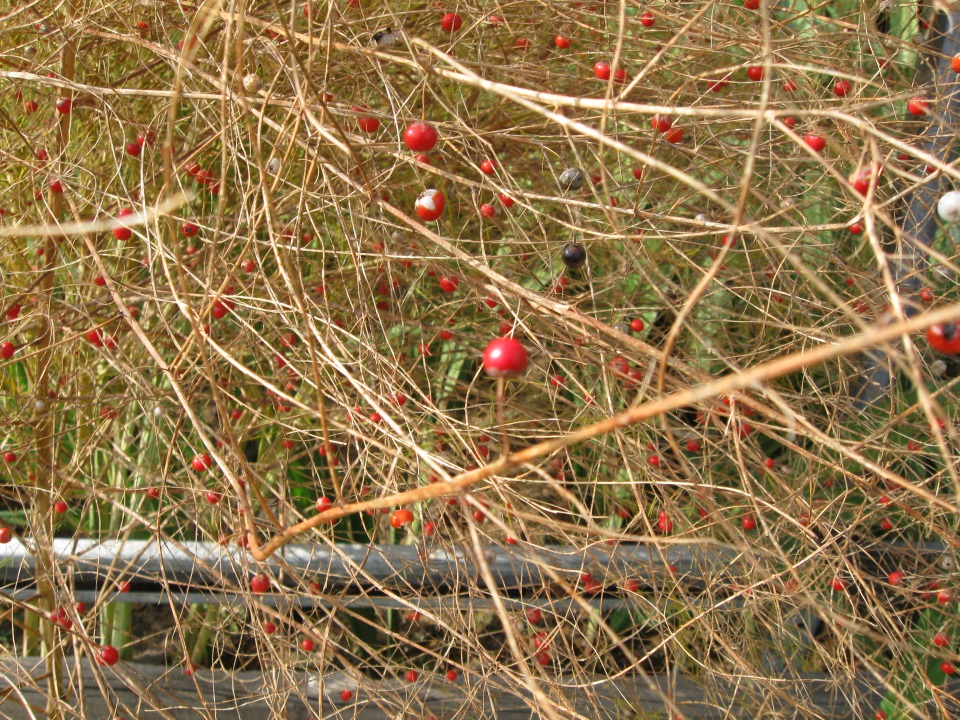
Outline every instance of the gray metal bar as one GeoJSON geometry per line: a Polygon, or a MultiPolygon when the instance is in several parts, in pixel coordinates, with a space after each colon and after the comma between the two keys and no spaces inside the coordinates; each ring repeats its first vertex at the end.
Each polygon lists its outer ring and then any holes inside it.
{"type": "MultiPolygon", "coordinates": [[[[932,104],[932,116],[918,143],[922,149],[947,164],[956,153],[956,137],[960,127],[960,80],[951,67],[951,58],[960,52],[960,11],[938,11],[935,15],[929,42],[918,75],[918,84],[921,88],[931,86],[936,90],[938,102],[932,104]]],[[[917,293],[922,287],[922,272],[929,263],[928,252],[935,239],[939,227],[936,206],[947,185],[942,173],[913,189],[906,198],[906,207],[902,223],[902,240],[901,257],[891,268],[899,290],[908,295],[917,293]]],[[[853,392],[855,406],[862,410],[890,397],[894,380],[889,367],[889,359],[884,351],[876,349],[861,355],[862,373],[853,392]]],[[[917,312],[917,307],[907,303],[904,310],[909,315],[917,312]]]]}

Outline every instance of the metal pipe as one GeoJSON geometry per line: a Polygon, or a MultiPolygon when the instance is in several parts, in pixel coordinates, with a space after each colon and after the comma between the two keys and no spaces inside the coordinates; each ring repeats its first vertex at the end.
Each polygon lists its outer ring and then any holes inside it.
{"type": "MultiPolygon", "coordinates": [[[[919,87],[934,87],[938,102],[932,103],[930,120],[920,137],[919,146],[925,151],[947,164],[956,153],[956,136],[960,126],[960,76],[952,69],[951,58],[960,52],[960,11],[937,11],[934,16],[926,49],[922,55],[917,81],[919,87]]],[[[912,189],[905,199],[905,208],[902,224],[902,243],[899,260],[892,264],[892,274],[899,290],[906,295],[916,294],[922,287],[922,274],[929,264],[929,249],[933,244],[939,228],[936,206],[947,185],[943,174],[939,173],[912,189]]],[[[853,394],[856,408],[862,410],[888,398],[893,388],[894,377],[890,371],[890,362],[886,352],[876,349],[862,355],[861,361],[862,371],[853,394]]],[[[908,316],[917,313],[917,307],[908,303],[904,308],[908,316]]]]}

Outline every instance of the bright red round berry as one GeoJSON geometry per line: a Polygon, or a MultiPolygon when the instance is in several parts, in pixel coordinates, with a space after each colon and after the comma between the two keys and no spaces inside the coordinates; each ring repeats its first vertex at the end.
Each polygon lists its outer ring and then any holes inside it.
{"type": "Polygon", "coordinates": [[[436,145],[438,138],[438,134],[435,128],[430,124],[423,122],[415,122],[407,127],[404,133],[404,142],[409,149],[415,152],[422,153],[431,151],[436,145]]]}
{"type": "Polygon", "coordinates": [[[497,338],[488,344],[483,354],[483,367],[487,374],[494,378],[513,378],[519,376],[526,368],[528,364],[528,357],[524,345],[514,338],[497,338]]]}
{"type": "Polygon", "coordinates": [[[814,134],[808,134],[803,138],[806,145],[816,152],[821,152],[826,146],[826,140],[821,136],[814,134]]]}
{"type": "Polygon", "coordinates": [[[119,660],[119,651],[114,647],[110,645],[105,645],[100,650],[97,657],[98,663],[102,665],[111,666],[115,665],[119,660]]]}
{"type": "Polygon", "coordinates": [[[390,521],[390,525],[395,529],[399,529],[413,522],[414,516],[410,510],[404,509],[398,509],[391,514],[390,521]]]}
{"type": "Polygon", "coordinates": [[[914,97],[908,102],[907,109],[910,115],[921,117],[927,115],[930,111],[930,105],[929,101],[921,97],[914,97]]]}
{"type": "Polygon", "coordinates": [[[260,574],[253,576],[250,583],[251,591],[256,594],[261,594],[270,590],[270,579],[264,574],[260,574]]]}
{"type": "Polygon", "coordinates": [[[441,27],[446,32],[453,32],[457,31],[462,27],[463,21],[462,17],[455,13],[445,13],[441,19],[441,27]]]}

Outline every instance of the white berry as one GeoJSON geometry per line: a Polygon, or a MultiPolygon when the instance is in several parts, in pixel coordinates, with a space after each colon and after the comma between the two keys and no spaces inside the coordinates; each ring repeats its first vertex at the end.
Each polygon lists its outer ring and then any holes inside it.
{"type": "Polygon", "coordinates": [[[950,191],[942,196],[938,202],[937,209],[939,216],[946,222],[952,223],[960,221],[960,192],[956,191],[950,191]]]}
{"type": "Polygon", "coordinates": [[[268,171],[272,174],[276,174],[280,172],[282,165],[280,159],[276,157],[273,157],[268,160],[266,167],[268,171]]]}
{"type": "Polygon", "coordinates": [[[246,91],[251,94],[257,93],[262,87],[262,81],[258,75],[252,73],[247,75],[243,79],[243,85],[246,91]]]}

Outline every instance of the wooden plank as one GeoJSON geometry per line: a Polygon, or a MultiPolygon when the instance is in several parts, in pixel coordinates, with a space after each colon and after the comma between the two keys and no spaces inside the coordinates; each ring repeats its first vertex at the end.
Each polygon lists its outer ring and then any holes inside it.
{"type": "MultiPolygon", "coordinates": [[[[469,679],[455,684],[428,677],[413,685],[392,678],[375,683],[371,681],[348,702],[340,698],[341,689],[357,690],[357,683],[340,672],[312,678],[304,673],[282,680],[257,672],[198,671],[195,677],[184,676],[182,670],[132,663],[104,669],[82,661],[78,677],[74,660],[67,667],[74,684],[66,719],[114,720],[119,716],[146,719],[163,717],[158,708],[177,720],[204,718],[234,718],[238,720],[264,720],[283,710],[289,720],[323,717],[350,720],[393,720],[398,717],[489,717],[501,720],[525,720],[542,717],[538,707],[514,680],[499,676],[469,679]],[[140,687],[148,690],[156,707],[142,700],[140,687]],[[99,690],[98,675],[106,692],[99,690]]],[[[602,677],[555,678],[544,672],[541,681],[543,689],[556,704],[563,717],[610,718],[635,717],[666,717],[664,697],[671,697],[686,720],[719,720],[723,718],[783,717],[843,720],[865,717],[864,711],[879,702],[880,687],[861,678],[838,679],[809,674],[786,678],[674,678],[663,675],[618,678],[612,681],[602,677]]],[[[40,685],[29,686],[44,672],[39,658],[16,659],[8,656],[0,659],[0,670],[6,683],[21,687],[24,700],[42,708],[40,685]]],[[[0,703],[0,716],[13,720],[27,720],[32,716],[8,694],[0,703]]]]}

